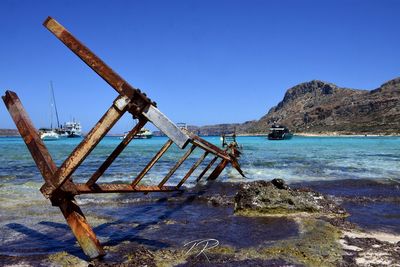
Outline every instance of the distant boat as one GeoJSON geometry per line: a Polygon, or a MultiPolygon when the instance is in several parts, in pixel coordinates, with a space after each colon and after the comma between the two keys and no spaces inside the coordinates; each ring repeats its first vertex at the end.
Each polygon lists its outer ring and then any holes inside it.
{"type": "Polygon", "coordinates": [[[282,125],[279,125],[275,124],[271,126],[270,131],[268,135],[268,139],[271,140],[284,140],[291,139],[293,135],[290,132],[288,128],[282,125]]]}
{"type": "MultiPolygon", "coordinates": [[[[149,139],[153,137],[153,133],[149,130],[145,128],[142,128],[134,137],[134,139],[149,139]]],[[[128,132],[125,132],[123,137],[119,138],[121,139],[125,139],[128,134],[128,132]]]]}
{"type": "Polygon", "coordinates": [[[57,132],[60,136],[69,138],[73,138],[82,137],[82,128],[80,123],[74,120],[71,122],[67,122],[59,128],[56,129],[57,132]]]}
{"type": "Polygon", "coordinates": [[[41,128],[39,131],[40,138],[43,140],[58,140],[62,138],[71,138],[82,137],[82,128],[80,123],[74,120],[71,122],[67,122],[63,125],[60,125],[59,120],[58,112],[56,104],[53,86],[53,84],[50,80],[50,89],[51,93],[50,100],[51,124],[50,128],[41,128]],[[53,112],[55,111],[57,122],[57,127],[53,129],[53,112]]]}
{"type": "Polygon", "coordinates": [[[40,128],[39,131],[39,135],[42,140],[47,141],[52,141],[57,140],[61,137],[60,136],[54,129],[44,128],[40,128]]]}
{"type": "Polygon", "coordinates": [[[55,110],[57,121],[57,126],[59,126],[58,115],[57,109],[55,101],[53,86],[52,82],[50,80],[50,94],[51,92],[50,99],[50,128],[40,128],[39,131],[39,135],[41,139],[47,141],[54,140],[58,140],[60,137],[59,133],[57,132],[57,128],[53,128],[53,113],[55,110]]]}

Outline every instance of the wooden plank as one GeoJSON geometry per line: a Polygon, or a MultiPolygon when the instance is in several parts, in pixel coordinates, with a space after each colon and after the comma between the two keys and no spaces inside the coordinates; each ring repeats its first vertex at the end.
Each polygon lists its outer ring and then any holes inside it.
{"type": "Polygon", "coordinates": [[[95,184],[90,187],[85,184],[76,184],[76,187],[79,194],[102,193],[137,193],[142,192],[146,193],[151,192],[166,192],[177,191],[177,188],[172,186],[165,186],[161,187],[155,186],[136,186],[134,187],[130,184],[95,184]]]}
{"type": "Polygon", "coordinates": [[[196,180],[198,183],[201,179],[212,166],[216,161],[218,158],[218,156],[215,156],[209,163],[206,167],[201,173],[197,179],[196,180]]]}
{"type": "Polygon", "coordinates": [[[204,160],[207,156],[209,153],[207,150],[195,163],[187,173],[177,185],[176,187],[179,188],[183,185],[190,176],[196,169],[204,160]]]}
{"type": "Polygon", "coordinates": [[[192,145],[178,161],[174,166],[164,178],[159,184],[158,186],[161,187],[165,184],[168,180],[175,172],[181,165],[189,156],[194,150],[197,147],[194,145],[192,145]]]}
{"type": "MultiPolygon", "coordinates": [[[[2,97],[16,125],[36,164],[44,179],[48,183],[53,183],[54,175],[57,170],[57,168],[48,151],[38,134],[38,133],[24,109],[17,95],[13,92],[7,90],[6,95],[2,97]]],[[[98,240],[95,234],[86,220],[80,208],[75,202],[74,198],[70,196],[64,196],[60,194],[56,202],[52,200],[53,204],[57,204],[76,238],[81,247],[86,255],[93,259],[105,255],[105,253],[98,240]]],[[[70,187],[66,187],[67,183],[65,183],[61,188],[61,190],[71,190],[75,195],[76,191],[75,186],[71,189],[70,187]]]]}
{"type": "Polygon", "coordinates": [[[191,138],[187,135],[171,121],[160,111],[154,106],[151,105],[143,110],[143,115],[148,119],[160,130],[167,136],[179,147],[183,149],[187,145],[191,138]]]}
{"type": "Polygon", "coordinates": [[[112,105],[95,126],[78,146],[74,150],[64,162],[54,175],[53,184],[51,185],[47,183],[41,187],[41,192],[47,197],[51,197],[52,193],[62,185],[85,159],[112,127],[122,116],[125,112],[129,103],[129,99],[124,96],[118,96],[112,105]]]}
{"type": "Polygon", "coordinates": [[[139,119],[139,121],[137,125],[127,134],[121,142],[108,157],[103,163],[96,171],[86,183],[89,187],[94,184],[107,169],[112,163],[128,145],[137,133],[143,128],[147,121],[146,119],[142,118],[143,119],[139,119]]]}
{"type": "Polygon", "coordinates": [[[169,139],[164,145],[157,153],[152,159],[145,167],[141,172],[134,180],[131,185],[134,187],[138,186],[137,185],[141,180],[161,157],[168,149],[173,143],[173,141],[169,139]]]}

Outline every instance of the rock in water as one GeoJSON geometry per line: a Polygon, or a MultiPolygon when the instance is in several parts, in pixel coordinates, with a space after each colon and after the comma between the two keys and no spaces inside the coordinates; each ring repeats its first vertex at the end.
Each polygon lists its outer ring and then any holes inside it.
{"type": "Polygon", "coordinates": [[[281,179],[275,179],[269,182],[265,181],[258,181],[242,184],[235,197],[235,213],[247,214],[272,215],[280,214],[282,215],[301,212],[342,215],[346,215],[346,211],[340,207],[331,199],[317,192],[307,189],[292,189],[281,179]]]}

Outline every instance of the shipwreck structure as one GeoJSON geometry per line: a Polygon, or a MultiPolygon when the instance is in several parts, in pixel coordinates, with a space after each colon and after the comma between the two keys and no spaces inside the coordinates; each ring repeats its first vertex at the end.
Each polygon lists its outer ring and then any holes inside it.
{"type": "Polygon", "coordinates": [[[42,194],[51,201],[53,206],[58,206],[85,254],[92,259],[106,255],[95,234],[75,200],[75,196],[82,194],[107,193],[168,192],[179,190],[192,174],[209,155],[211,159],[205,168],[196,179],[197,183],[217,162],[207,179],[215,180],[229,163],[243,175],[235,155],[229,153],[193,134],[178,127],[172,122],[158,109],[156,104],[138,89],[132,86],[115,72],[60,24],[50,16],[44,21],[44,26],[112,87],[119,95],[112,103],[110,107],[82,141],[58,168],[25,111],[17,94],[11,91],[6,91],[3,99],[5,104],[32,156],[45,182],[41,189],[42,194]],[[168,140],[131,183],[123,184],[102,184],[97,182],[108,168],[145,124],[149,122],[153,124],[168,137],[168,140]],[[85,183],[74,183],[72,177],[74,172],[113,126],[127,111],[139,121],[85,183]],[[182,156],[157,185],[146,186],[139,183],[173,143],[184,151],[182,156]],[[165,186],[167,182],[176,171],[195,149],[199,149],[204,152],[200,157],[175,186],[165,186]]]}

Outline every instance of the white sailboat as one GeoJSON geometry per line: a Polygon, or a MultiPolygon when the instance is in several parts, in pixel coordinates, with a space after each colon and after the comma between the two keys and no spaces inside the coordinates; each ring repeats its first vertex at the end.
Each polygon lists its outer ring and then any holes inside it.
{"type": "Polygon", "coordinates": [[[51,93],[50,98],[50,128],[40,128],[39,131],[39,135],[42,140],[47,141],[57,140],[61,137],[57,131],[57,129],[53,129],[53,112],[55,109],[57,121],[57,126],[59,126],[58,114],[55,101],[54,92],[52,82],[50,82],[50,89],[51,93]]]}

